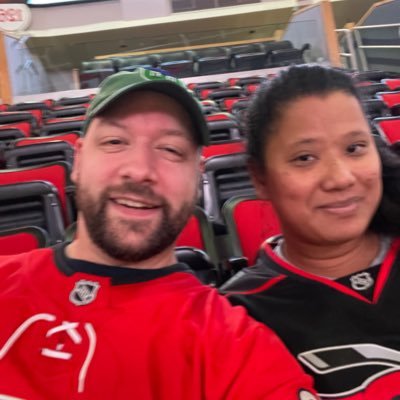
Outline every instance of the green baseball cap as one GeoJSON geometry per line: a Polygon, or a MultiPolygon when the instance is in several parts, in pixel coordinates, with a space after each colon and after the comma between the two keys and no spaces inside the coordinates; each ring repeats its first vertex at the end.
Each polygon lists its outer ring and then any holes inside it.
{"type": "Polygon", "coordinates": [[[133,92],[139,90],[148,90],[162,93],[169,96],[179,103],[188,113],[194,126],[196,142],[201,145],[208,145],[209,141],[209,131],[199,103],[189,91],[183,81],[171,76],[165,74],[160,71],[138,67],[132,72],[123,71],[112,75],[108,77],[100,84],[99,91],[92,101],[86,113],[86,121],[82,131],[85,133],[93,118],[103,111],[124,94],[133,92]]]}

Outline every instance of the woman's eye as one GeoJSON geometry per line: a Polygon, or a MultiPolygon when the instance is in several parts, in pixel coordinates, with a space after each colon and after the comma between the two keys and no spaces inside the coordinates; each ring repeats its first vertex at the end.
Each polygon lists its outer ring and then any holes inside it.
{"type": "Polygon", "coordinates": [[[308,164],[315,160],[315,158],[313,155],[309,154],[302,154],[293,158],[292,162],[298,165],[308,164]]]}
{"type": "Polygon", "coordinates": [[[349,145],[346,150],[347,150],[347,153],[352,154],[363,154],[367,146],[367,144],[365,143],[354,143],[350,145],[349,145]]]}

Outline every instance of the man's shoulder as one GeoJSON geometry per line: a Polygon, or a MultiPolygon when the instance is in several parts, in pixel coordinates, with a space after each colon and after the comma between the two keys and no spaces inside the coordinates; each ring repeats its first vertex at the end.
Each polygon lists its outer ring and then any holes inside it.
{"type": "Polygon", "coordinates": [[[0,256],[0,277],[3,278],[8,275],[12,275],[22,273],[26,273],[27,268],[28,269],[32,270],[38,267],[43,268],[46,263],[49,263],[53,256],[53,252],[52,248],[45,248],[41,249],[36,249],[29,252],[13,255],[6,255],[0,256]]]}

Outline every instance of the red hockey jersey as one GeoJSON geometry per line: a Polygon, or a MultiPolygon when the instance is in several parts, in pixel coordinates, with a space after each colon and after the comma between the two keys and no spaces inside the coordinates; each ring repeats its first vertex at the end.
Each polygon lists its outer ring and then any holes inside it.
{"type": "Polygon", "coordinates": [[[32,400],[103,400],[197,400],[236,399],[315,400],[310,379],[301,369],[272,331],[250,319],[242,307],[233,307],[212,288],[202,285],[185,265],[179,264],[158,270],[140,270],[104,266],[66,258],[63,244],[53,249],[42,249],[16,256],[0,257],[0,398],[32,400]]]}

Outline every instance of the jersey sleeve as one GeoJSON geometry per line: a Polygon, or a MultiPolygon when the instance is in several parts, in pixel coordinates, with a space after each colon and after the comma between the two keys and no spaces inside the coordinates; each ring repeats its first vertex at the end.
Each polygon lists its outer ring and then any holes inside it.
{"type": "Polygon", "coordinates": [[[232,307],[225,298],[214,296],[206,307],[212,311],[208,317],[204,327],[204,340],[206,395],[207,400],[225,399],[236,400],[254,400],[258,399],[279,400],[313,400],[318,398],[312,386],[313,382],[311,377],[305,374],[303,370],[273,331],[249,317],[242,306],[232,307]]]}

